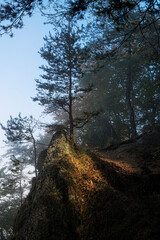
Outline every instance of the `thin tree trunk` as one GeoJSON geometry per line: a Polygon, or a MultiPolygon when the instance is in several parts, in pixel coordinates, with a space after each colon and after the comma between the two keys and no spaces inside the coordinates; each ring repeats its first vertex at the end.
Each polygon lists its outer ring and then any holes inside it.
{"type": "MultiPolygon", "coordinates": [[[[71,89],[72,89],[70,84],[70,90],[68,91],[70,91],[69,98],[69,115],[70,129],[70,139],[72,142],[74,138],[73,137],[73,120],[72,105],[72,96],[71,89]]],[[[71,77],[70,78],[70,83],[72,82],[71,77]]]]}
{"type": "Polygon", "coordinates": [[[22,166],[20,163],[20,207],[22,205],[23,197],[23,193],[22,180],[22,166]]]}
{"type": "Polygon", "coordinates": [[[38,174],[37,171],[37,153],[36,142],[33,136],[33,143],[34,157],[35,168],[35,172],[36,178],[38,174]]]}
{"type": "Polygon", "coordinates": [[[32,133],[32,131],[30,128],[30,133],[33,145],[33,149],[34,159],[35,173],[36,178],[38,176],[37,165],[37,151],[36,142],[34,137],[32,133]]]}
{"type": "Polygon", "coordinates": [[[71,38],[70,40],[71,28],[70,24],[71,22],[70,18],[69,16],[68,29],[69,45],[69,123],[70,127],[69,132],[70,141],[72,142],[74,141],[73,132],[74,128],[73,123],[73,110],[72,112],[73,104],[72,89],[72,68],[71,53],[71,38]]]}
{"type": "Polygon", "coordinates": [[[130,120],[131,130],[131,137],[135,137],[137,135],[135,119],[135,115],[131,100],[132,83],[132,76],[131,63],[130,59],[131,61],[131,44],[129,41],[128,57],[128,73],[126,85],[126,103],[128,108],[130,120]]]}

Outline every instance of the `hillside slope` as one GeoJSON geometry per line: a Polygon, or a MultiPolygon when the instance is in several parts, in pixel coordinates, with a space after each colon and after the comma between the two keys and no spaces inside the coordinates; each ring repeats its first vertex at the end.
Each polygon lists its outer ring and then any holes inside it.
{"type": "Polygon", "coordinates": [[[47,150],[43,151],[39,157],[39,174],[37,179],[33,179],[32,188],[27,198],[19,211],[14,224],[14,230],[12,239],[19,240],[44,240],[48,239],[53,240],[152,240],[158,240],[160,237],[160,141],[160,132],[158,131],[153,133],[149,133],[129,142],[126,142],[118,146],[92,152],[87,154],[79,150],[75,147],[71,147],[64,133],[57,133],[53,138],[47,150]]]}

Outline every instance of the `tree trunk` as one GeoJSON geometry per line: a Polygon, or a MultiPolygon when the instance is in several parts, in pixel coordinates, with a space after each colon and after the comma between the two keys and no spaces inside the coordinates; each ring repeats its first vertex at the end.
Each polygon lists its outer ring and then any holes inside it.
{"type": "Polygon", "coordinates": [[[68,27],[68,31],[69,43],[69,137],[71,142],[74,142],[74,138],[73,133],[74,129],[73,122],[73,110],[72,112],[73,104],[72,89],[72,68],[71,53],[71,41],[70,36],[71,32],[70,19],[69,17],[68,27]]]}
{"type": "Polygon", "coordinates": [[[137,135],[135,119],[135,115],[131,100],[132,83],[132,77],[131,60],[131,42],[129,42],[128,57],[128,74],[126,84],[126,103],[128,108],[130,120],[131,130],[131,137],[135,137],[137,135]]]}
{"type": "Polygon", "coordinates": [[[35,170],[35,176],[37,177],[38,176],[37,167],[37,152],[36,141],[34,137],[31,129],[30,128],[30,133],[32,141],[33,147],[34,160],[35,170]]]}
{"type": "Polygon", "coordinates": [[[22,205],[23,197],[23,193],[22,180],[22,166],[20,163],[20,207],[22,205]]]}
{"type": "Polygon", "coordinates": [[[35,170],[35,174],[37,178],[38,173],[37,172],[37,153],[36,142],[33,136],[33,142],[34,156],[35,170]]]}

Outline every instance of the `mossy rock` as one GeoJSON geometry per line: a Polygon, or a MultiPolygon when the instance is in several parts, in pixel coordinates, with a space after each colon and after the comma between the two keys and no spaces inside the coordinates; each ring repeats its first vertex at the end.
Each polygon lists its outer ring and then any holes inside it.
{"type": "Polygon", "coordinates": [[[19,210],[14,224],[12,240],[85,240],[158,240],[160,236],[160,194],[158,181],[160,180],[159,175],[134,175],[128,174],[115,167],[110,163],[102,160],[92,154],[87,154],[77,149],[68,141],[66,135],[62,132],[58,132],[52,139],[47,150],[40,154],[39,170],[39,174],[37,178],[33,180],[31,191],[19,210]]]}

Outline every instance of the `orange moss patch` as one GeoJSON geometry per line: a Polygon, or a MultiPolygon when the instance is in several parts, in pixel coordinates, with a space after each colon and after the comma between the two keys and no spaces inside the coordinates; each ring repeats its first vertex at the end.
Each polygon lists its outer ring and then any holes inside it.
{"type": "Polygon", "coordinates": [[[109,157],[104,154],[106,153],[98,152],[94,152],[94,154],[95,154],[99,157],[104,161],[108,162],[108,163],[112,164],[113,168],[115,165],[115,170],[118,174],[120,170],[121,171],[127,172],[125,173],[130,174],[135,174],[133,173],[139,174],[141,173],[141,169],[138,164],[135,160],[135,159],[130,158],[129,160],[124,158],[123,160],[120,159],[116,160],[118,159],[113,159],[107,158],[109,157]],[[118,171],[118,168],[120,168],[119,171],[118,171]]]}
{"type": "Polygon", "coordinates": [[[69,196],[72,200],[74,199],[80,203],[77,205],[82,205],[89,197],[91,193],[105,189],[108,184],[105,178],[104,178],[99,170],[97,170],[92,160],[88,155],[84,154],[80,153],[82,154],[76,154],[68,155],[65,159],[68,163],[69,168],[67,173],[66,178],[70,179],[71,182],[70,187],[70,192],[69,196]]]}
{"type": "Polygon", "coordinates": [[[106,158],[102,158],[102,160],[104,160],[108,162],[113,164],[114,167],[114,165],[119,167],[120,168],[124,171],[128,173],[129,174],[140,173],[141,171],[141,170],[138,166],[138,165],[135,161],[131,161],[129,162],[124,160],[122,161],[112,160],[107,158],[106,160],[106,158]]]}

